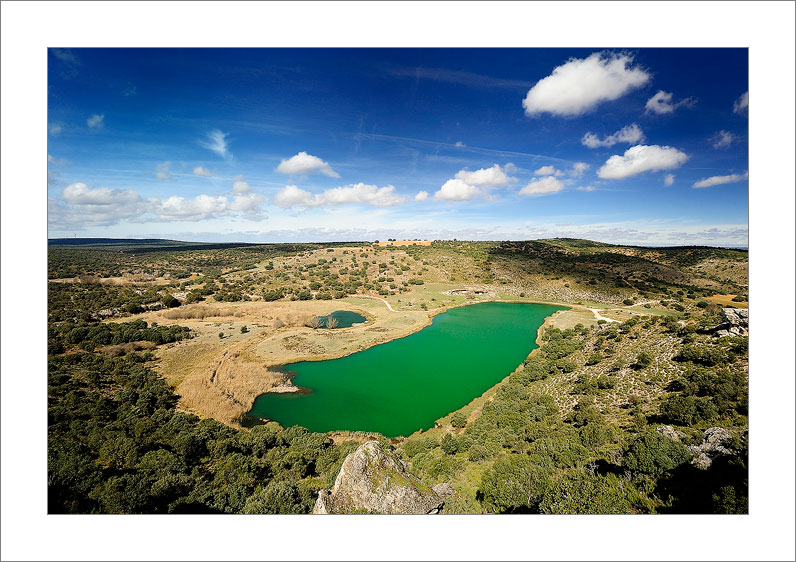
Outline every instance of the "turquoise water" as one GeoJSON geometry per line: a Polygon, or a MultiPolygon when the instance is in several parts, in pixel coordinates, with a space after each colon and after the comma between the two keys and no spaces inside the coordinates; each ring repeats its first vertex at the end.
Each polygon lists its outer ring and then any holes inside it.
{"type": "Polygon", "coordinates": [[[296,373],[292,383],[307,390],[301,393],[265,394],[257,398],[250,413],[252,417],[276,420],[284,426],[300,425],[317,432],[340,430],[378,432],[389,437],[409,435],[417,430],[433,427],[435,420],[465,405],[511,373],[535,347],[536,332],[547,316],[564,307],[518,303],[482,303],[453,309],[434,317],[431,325],[411,335],[339,359],[289,364],[282,367],[296,373]]]}

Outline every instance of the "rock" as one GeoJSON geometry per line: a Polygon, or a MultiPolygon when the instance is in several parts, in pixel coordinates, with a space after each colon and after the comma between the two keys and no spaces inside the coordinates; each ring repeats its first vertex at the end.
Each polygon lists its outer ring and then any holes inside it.
{"type": "Polygon", "coordinates": [[[437,514],[443,507],[444,501],[440,494],[433,489],[420,483],[419,479],[406,471],[404,464],[394,455],[383,451],[377,441],[369,441],[360,446],[344,460],[332,490],[321,490],[313,510],[313,514],[362,513],[399,514],[437,514]]]}
{"type": "Polygon", "coordinates": [[[718,458],[732,455],[733,451],[726,446],[732,439],[732,434],[724,428],[716,427],[712,427],[705,430],[702,444],[687,446],[693,455],[691,462],[694,466],[703,470],[709,469],[713,461],[718,458]]]}
{"type": "Polygon", "coordinates": [[[722,315],[724,322],[715,327],[710,330],[718,337],[735,336],[741,336],[748,335],[748,309],[722,308],[722,315]]]}
{"type": "Polygon", "coordinates": [[[680,442],[685,435],[683,433],[676,430],[670,425],[661,425],[656,428],[657,432],[662,435],[670,439],[675,441],[680,442]]]}
{"type": "Polygon", "coordinates": [[[447,483],[440,483],[433,486],[432,485],[432,489],[435,493],[441,497],[451,496],[456,494],[455,490],[447,483]]]}

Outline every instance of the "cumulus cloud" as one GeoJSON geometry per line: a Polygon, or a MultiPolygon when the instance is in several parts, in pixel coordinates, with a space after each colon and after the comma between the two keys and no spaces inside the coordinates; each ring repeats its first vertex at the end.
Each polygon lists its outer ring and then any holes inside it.
{"type": "Polygon", "coordinates": [[[534,171],[534,175],[539,176],[545,176],[550,175],[561,176],[565,174],[551,165],[547,165],[541,167],[534,171]]]}
{"type": "Polygon", "coordinates": [[[688,158],[686,154],[675,148],[655,145],[638,145],[630,148],[622,155],[612,155],[597,172],[598,176],[603,179],[622,179],[645,172],[672,169],[676,168],[683,164],[688,158]]]}
{"type": "Polygon", "coordinates": [[[733,113],[740,114],[744,112],[748,109],[749,99],[749,95],[748,91],[740,96],[733,104],[733,113]]]}
{"type": "Polygon", "coordinates": [[[428,199],[429,195],[427,191],[423,190],[421,190],[415,195],[414,200],[418,202],[426,201],[428,199]]]}
{"type": "Polygon", "coordinates": [[[664,177],[664,185],[667,187],[673,185],[675,176],[674,174],[666,174],[664,177]]]}
{"type": "Polygon", "coordinates": [[[233,183],[232,192],[237,193],[247,193],[251,191],[251,187],[246,181],[238,180],[233,183]]]}
{"type": "Polygon", "coordinates": [[[691,186],[694,188],[705,188],[723,184],[740,182],[748,179],[748,171],[743,174],[734,174],[722,176],[714,176],[702,179],[696,182],[691,186]]]}
{"type": "Polygon", "coordinates": [[[282,160],[276,170],[279,173],[290,175],[301,175],[319,172],[329,177],[336,178],[340,178],[339,174],[334,171],[329,164],[318,157],[314,156],[302,151],[287,160],[282,160]]]}
{"type": "Polygon", "coordinates": [[[229,149],[229,144],[227,140],[227,134],[217,129],[214,129],[207,133],[205,139],[200,140],[199,144],[217,154],[223,158],[227,159],[231,159],[232,155],[229,149]]]}
{"type": "Polygon", "coordinates": [[[509,177],[499,165],[496,164],[491,167],[484,169],[483,168],[472,172],[465,169],[461,170],[455,174],[455,178],[475,187],[484,188],[499,187],[504,186],[510,181],[516,178],[509,177]]]}
{"type": "Polygon", "coordinates": [[[544,176],[546,177],[532,179],[528,184],[519,191],[520,195],[538,196],[558,192],[564,188],[564,184],[559,180],[552,176],[544,176]]]}
{"type": "Polygon", "coordinates": [[[565,116],[576,116],[588,112],[602,102],[616,100],[630,91],[647,83],[650,78],[649,73],[637,67],[632,67],[633,57],[627,54],[607,53],[595,53],[584,59],[572,58],[562,65],[555,68],[552,74],[538,81],[528,92],[522,103],[527,116],[532,116],[547,112],[554,115],[565,116]]]}
{"type": "Polygon", "coordinates": [[[281,208],[288,208],[296,206],[305,207],[313,207],[327,205],[360,204],[366,204],[379,207],[386,207],[405,203],[407,198],[396,193],[393,185],[381,187],[360,183],[326,190],[319,194],[313,194],[294,185],[288,185],[277,193],[274,199],[274,203],[281,208]]]}
{"type": "Polygon", "coordinates": [[[618,131],[605,137],[601,141],[597,135],[590,132],[586,133],[581,140],[581,143],[589,148],[609,147],[619,143],[636,144],[644,140],[644,135],[642,129],[635,123],[624,127],[618,131]]]}
{"type": "Polygon", "coordinates": [[[693,98],[686,98],[676,103],[672,103],[673,93],[660,90],[646,102],[646,113],[665,114],[671,113],[681,106],[692,107],[697,101],[693,98]]]}
{"type": "Polygon", "coordinates": [[[573,166],[568,172],[571,177],[578,178],[582,177],[585,171],[590,168],[590,165],[584,162],[576,162],[573,166]]]}
{"type": "Polygon", "coordinates": [[[733,142],[737,140],[737,137],[731,133],[724,130],[722,130],[717,133],[711,137],[712,146],[716,149],[720,149],[727,148],[732,145],[733,142]]]}
{"type": "Polygon", "coordinates": [[[49,123],[48,126],[48,130],[50,135],[52,136],[56,136],[62,132],[63,128],[61,124],[55,123],[49,123]]]}
{"type": "Polygon", "coordinates": [[[442,186],[434,195],[434,200],[461,201],[472,200],[482,192],[476,187],[471,185],[460,179],[451,179],[446,182],[442,186]]]}
{"type": "Polygon", "coordinates": [[[215,171],[212,171],[202,166],[198,166],[193,168],[193,174],[198,176],[205,177],[211,177],[215,175],[215,171]]]}
{"type": "Polygon", "coordinates": [[[48,204],[51,215],[48,219],[51,225],[58,227],[81,228],[87,226],[105,226],[119,223],[124,220],[137,222],[180,221],[197,221],[235,214],[251,220],[262,218],[261,205],[267,200],[264,196],[249,189],[242,190],[240,185],[234,186],[230,197],[226,195],[213,196],[204,194],[191,198],[172,196],[167,198],[143,197],[134,190],[111,189],[106,187],[90,188],[85,183],[74,183],[67,186],[63,191],[60,199],[51,199],[48,204]]]}
{"type": "Polygon", "coordinates": [[[101,114],[94,114],[87,119],[87,126],[90,128],[101,129],[104,125],[104,114],[100,115],[101,114]]]}
{"type": "Polygon", "coordinates": [[[171,161],[167,161],[165,162],[156,164],[156,172],[155,174],[156,178],[163,180],[168,180],[172,179],[170,172],[170,167],[171,161]]]}
{"type": "Polygon", "coordinates": [[[459,141],[457,141],[454,146],[457,147],[464,147],[466,146],[463,142],[459,141]]]}

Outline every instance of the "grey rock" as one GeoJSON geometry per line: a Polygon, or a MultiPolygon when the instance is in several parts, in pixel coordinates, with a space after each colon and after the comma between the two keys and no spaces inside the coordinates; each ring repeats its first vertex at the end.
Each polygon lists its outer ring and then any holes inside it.
{"type": "Polygon", "coordinates": [[[364,513],[397,514],[430,514],[439,513],[444,505],[444,500],[435,490],[420,483],[419,479],[406,471],[404,464],[393,454],[384,452],[376,441],[369,441],[360,446],[344,460],[332,490],[321,490],[313,510],[313,514],[364,513]]]}
{"type": "Polygon", "coordinates": [[[718,427],[711,427],[704,431],[702,444],[687,446],[693,455],[691,462],[694,466],[703,470],[709,469],[715,459],[726,456],[732,455],[733,451],[727,447],[732,438],[732,434],[726,429],[718,427]]]}
{"type": "Polygon", "coordinates": [[[681,432],[676,430],[670,425],[661,425],[656,428],[656,431],[660,434],[673,440],[680,442],[685,435],[681,432]]]}

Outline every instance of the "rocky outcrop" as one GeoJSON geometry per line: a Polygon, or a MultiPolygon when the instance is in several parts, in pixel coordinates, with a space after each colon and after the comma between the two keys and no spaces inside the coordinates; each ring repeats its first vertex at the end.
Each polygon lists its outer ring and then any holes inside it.
{"type": "Polygon", "coordinates": [[[677,430],[671,425],[661,425],[656,428],[656,430],[658,433],[674,441],[680,442],[685,435],[685,434],[677,430]]]}
{"type": "Polygon", "coordinates": [[[449,485],[445,488],[438,485],[433,489],[420,483],[419,479],[406,471],[406,467],[395,455],[384,452],[376,441],[369,441],[360,446],[345,458],[332,490],[321,490],[312,514],[374,513],[385,514],[432,514],[440,512],[444,504],[443,496],[453,492],[449,485]]]}
{"type": "Polygon", "coordinates": [[[733,451],[728,446],[732,439],[732,435],[728,430],[718,427],[712,427],[705,430],[702,444],[687,446],[693,455],[691,463],[698,468],[704,470],[708,470],[714,460],[721,457],[733,455],[733,451]]]}
{"type": "Polygon", "coordinates": [[[721,312],[724,322],[713,328],[713,333],[717,336],[721,337],[728,336],[737,336],[748,335],[748,309],[723,308],[721,312]]]}

